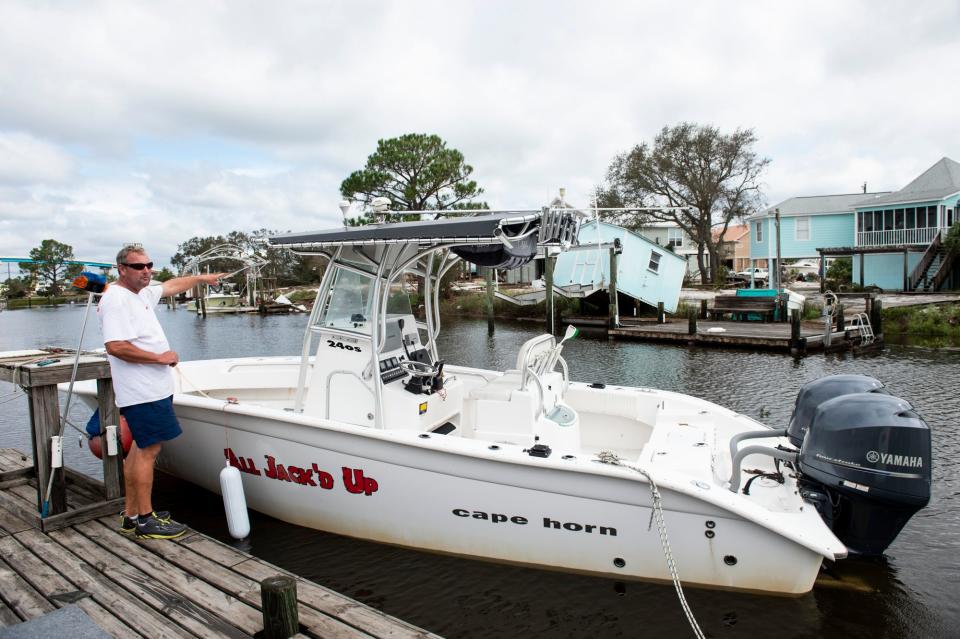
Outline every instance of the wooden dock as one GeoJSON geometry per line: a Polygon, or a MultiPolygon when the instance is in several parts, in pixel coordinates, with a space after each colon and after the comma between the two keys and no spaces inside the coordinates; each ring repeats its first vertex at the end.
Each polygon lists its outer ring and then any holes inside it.
{"type": "MultiPolygon", "coordinates": [[[[279,574],[296,578],[300,632],[296,637],[422,639],[437,636],[193,531],[176,540],[138,540],[119,532],[117,514],[44,532],[22,514],[35,512],[37,496],[36,480],[23,470],[32,467],[32,459],[12,449],[0,449],[0,544],[0,628],[26,621],[73,603],[110,636],[128,638],[188,637],[251,639],[263,629],[260,581],[279,574]]],[[[88,483],[67,478],[67,508],[76,509],[103,499],[88,483]]]]}
{"type": "MultiPolygon", "coordinates": [[[[800,322],[799,339],[794,339],[791,332],[791,324],[735,321],[713,321],[697,320],[696,333],[691,333],[688,320],[679,321],[671,321],[663,324],[647,323],[608,329],[608,335],[620,339],[674,343],[695,346],[741,348],[788,352],[801,355],[817,351],[838,351],[864,348],[868,345],[861,345],[857,328],[831,332],[830,347],[824,345],[824,323],[820,321],[800,322]]],[[[883,342],[880,334],[871,346],[876,347],[883,342]]]]}

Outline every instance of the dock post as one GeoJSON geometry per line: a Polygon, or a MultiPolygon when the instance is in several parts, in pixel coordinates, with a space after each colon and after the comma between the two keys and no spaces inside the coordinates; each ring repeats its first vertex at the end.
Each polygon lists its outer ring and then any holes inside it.
{"type": "Polygon", "coordinates": [[[67,512],[65,471],[63,467],[55,469],[51,467],[51,437],[60,433],[60,409],[56,384],[45,384],[28,388],[30,421],[32,425],[31,434],[33,442],[33,457],[38,485],[38,512],[42,512],[44,502],[49,501],[48,516],[67,512]],[[42,494],[47,488],[52,473],[54,477],[50,494],[42,494]]]}
{"type": "Polygon", "coordinates": [[[97,394],[101,428],[101,444],[105,499],[110,500],[119,498],[123,496],[123,451],[120,433],[118,413],[115,403],[115,398],[111,377],[97,379],[97,394]],[[111,425],[117,426],[117,445],[118,455],[112,456],[107,454],[108,449],[106,427],[111,425]]]}
{"type": "Polygon", "coordinates": [[[658,302],[657,307],[657,324],[665,324],[665,319],[664,302],[658,302]]]}
{"type": "Polygon", "coordinates": [[[488,327],[488,333],[493,334],[495,329],[494,318],[494,295],[493,268],[487,268],[486,275],[486,298],[485,302],[488,327]]]}
{"type": "Polygon", "coordinates": [[[708,307],[706,299],[700,299],[700,311],[699,315],[700,319],[707,320],[708,307]]]}
{"type": "Polygon", "coordinates": [[[299,632],[296,580],[293,577],[281,575],[277,575],[260,581],[263,622],[263,639],[288,639],[299,632]]]}
{"type": "Polygon", "coordinates": [[[554,269],[556,261],[556,257],[551,257],[548,251],[545,255],[545,267],[544,278],[546,291],[545,292],[545,298],[546,324],[547,332],[552,335],[556,333],[555,310],[554,283],[554,269]]]}
{"type": "Polygon", "coordinates": [[[800,313],[793,313],[790,318],[791,326],[791,332],[790,343],[791,353],[796,355],[802,353],[803,347],[801,340],[801,318],[800,313]]]}
{"type": "Polygon", "coordinates": [[[688,334],[693,335],[697,334],[697,314],[695,310],[691,309],[688,313],[688,334]]]}
{"type": "Polygon", "coordinates": [[[615,248],[609,248],[609,268],[610,274],[608,292],[609,297],[608,318],[608,324],[610,328],[616,328],[618,325],[618,310],[617,287],[617,253],[615,248]]]}
{"type": "Polygon", "coordinates": [[[835,314],[837,318],[837,332],[841,333],[845,331],[845,327],[844,308],[843,304],[838,304],[836,309],[835,314]]]}
{"type": "Polygon", "coordinates": [[[872,301],[870,319],[871,325],[875,336],[880,336],[882,333],[882,300],[878,298],[874,298],[872,301]]]}

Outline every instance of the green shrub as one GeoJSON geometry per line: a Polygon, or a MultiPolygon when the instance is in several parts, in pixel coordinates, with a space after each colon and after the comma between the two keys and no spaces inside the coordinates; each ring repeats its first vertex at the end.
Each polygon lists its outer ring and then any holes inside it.
{"type": "Polygon", "coordinates": [[[951,253],[960,250],[960,221],[951,226],[944,240],[944,245],[951,253]]]}
{"type": "Polygon", "coordinates": [[[833,281],[838,284],[848,284],[852,283],[852,274],[853,264],[852,257],[843,257],[835,260],[828,269],[826,274],[826,278],[833,281]]]}

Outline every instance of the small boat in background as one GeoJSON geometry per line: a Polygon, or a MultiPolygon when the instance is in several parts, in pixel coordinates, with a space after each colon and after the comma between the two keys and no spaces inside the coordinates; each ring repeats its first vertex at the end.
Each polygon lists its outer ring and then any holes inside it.
{"type": "MultiPolygon", "coordinates": [[[[207,313],[232,313],[243,312],[247,309],[243,308],[241,294],[226,292],[209,292],[203,297],[207,313]]],[[[199,305],[196,299],[191,299],[187,304],[187,309],[194,312],[200,312],[199,305]]]]}

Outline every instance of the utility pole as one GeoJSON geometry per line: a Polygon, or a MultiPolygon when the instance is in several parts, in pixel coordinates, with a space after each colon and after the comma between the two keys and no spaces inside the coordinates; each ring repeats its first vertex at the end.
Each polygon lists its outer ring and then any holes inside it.
{"type": "Polygon", "coordinates": [[[781,264],[781,221],[779,207],[775,211],[776,246],[776,262],[775,275],[771,272],[767,274],[771,279],[771,283],[776,282],[775,290],[781,290],[781,276],[780,272],[781,264]]]}

